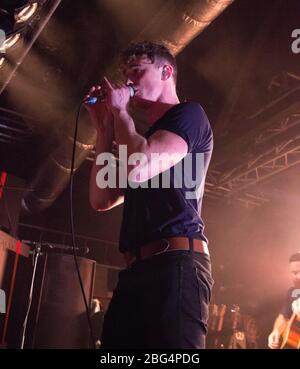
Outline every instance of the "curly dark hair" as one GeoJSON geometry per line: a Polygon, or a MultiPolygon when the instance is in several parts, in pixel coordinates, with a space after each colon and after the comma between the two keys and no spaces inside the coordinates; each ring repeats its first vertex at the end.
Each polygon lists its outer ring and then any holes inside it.
{"type": "Polygon", "coordinates": [[[167,47],[162,44],[149,41],[142,41],[138,42],[134,42],[130,43],[128,47],[120,54],[120,61],[119,63],[121,67],[129,63],[136,58],[145,54],[153,64],[154,62],[158,66],[162,66],[166,62],[170,64],[174,68],[173,77],[176,84],[177,77],[177,64],[175,58],[171,53],[167,47]]]}

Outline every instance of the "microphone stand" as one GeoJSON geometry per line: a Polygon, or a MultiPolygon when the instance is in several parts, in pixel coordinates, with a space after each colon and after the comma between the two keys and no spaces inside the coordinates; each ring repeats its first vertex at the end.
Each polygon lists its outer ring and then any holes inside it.
{"type": "Polygon", "coordinates": [[[32,303],[33,291],[35,281],[37,265],[39,257],[41,254],[41,243],[35,243],[34,241],[35,250],[31,253],[33,253],[33,270],[30,287],[30,291],[29,296],[28,305],[24,321],[21,333],[21,339],[22,337],[21,344],[21,349],[24,349],[25,338],[26,334],[26,330],[31,307],[32,303]]]}

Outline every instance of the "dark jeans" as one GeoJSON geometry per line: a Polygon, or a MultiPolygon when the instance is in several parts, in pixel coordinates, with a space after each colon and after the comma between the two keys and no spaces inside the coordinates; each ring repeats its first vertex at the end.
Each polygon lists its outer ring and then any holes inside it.
{"type": "Polygon", "coordinates": [[[128,270],[124,270],[119,273],[119,280],[106,314],[105,314],[101,347],[106,349],[111,348],[136,348],[145,349],[166,348],[173,349],[204,348],[207,330],[208,310],[212,285],[210,258],[206,254],[194,253],[193,258],[190,251],[170,251],[138,262],[128,270]]]}

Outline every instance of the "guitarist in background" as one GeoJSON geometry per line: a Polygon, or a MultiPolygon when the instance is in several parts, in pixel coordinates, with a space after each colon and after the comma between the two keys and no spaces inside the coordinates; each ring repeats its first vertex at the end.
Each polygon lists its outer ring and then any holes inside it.
{"type": "Polygon", "coordinates": [[[293,287],[288,290],[287,296],[283,306],[281,310],[274,323],[273,329],[268,338],[268,344],[269,348],[274,349],[279,348],[280,344],[280,340],[284,332],[288,325],[289,320],[294,313],[300,318],[300,251],[291,256],[289,260],[290,270],[292,278],[293,283],[293,287]]]}

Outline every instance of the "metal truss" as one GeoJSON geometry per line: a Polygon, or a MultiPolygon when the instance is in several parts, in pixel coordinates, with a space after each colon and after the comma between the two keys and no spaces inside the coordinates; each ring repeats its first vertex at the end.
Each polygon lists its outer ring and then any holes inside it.
{"type": "MultiPolygon", "coordinates": [[[[256,187],[253,193],[249,192],[249,187],[254,188],[255,185],[295,165],[300,164],[300,110],[286,115],[270,127],[259,133],[254,138],[253,147],[257,152],[254,158],[253,152],[242,156],[251,157],[246,162],[231,169],[222,170],[222,166],[217,166],[218,170],[213,169],[209,170],[206,183],[205,193],[208,198],[229,201],[233,199],[238,201],[244,206],[248,207],[259,206],[269,201],[268,196],[262,193],[258,193],[256,187]],[[268,144],[268,149],[264,150],[260,149],[268,144]]],[[[273,77],[270,82],[268,88],[268,92],[273,97],[267,105],[250,116],[249,119],[257,118],[269,109],[272,108],[294,94],[299,92],[300,88],[299,82],[300,77],[290,72],[285,71],[273,77]]]]}
{"type": "MultiPolygon", "coordinates": [[[[246,192],[245,190],[295,165],[300,164],[300,134],[293,138],[286,139],[272,148],[254,158],[249,160],[244,164],[232,169],[226,173],[219,171],[209,171],[206,186],[206,193],[208,197],[228,199],[233,196],[240,202],[247,207],[261,205],[269,200],[264,196],[246,192]]],[[[260,143],[268,139],[273,135],[277,135],[285,131],[290,127],[300,124],[300,114],[294,114],[282,121],[279,127],[267,130],[264,134],[257,137],[256,142],[260,143]]]]}

